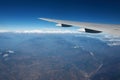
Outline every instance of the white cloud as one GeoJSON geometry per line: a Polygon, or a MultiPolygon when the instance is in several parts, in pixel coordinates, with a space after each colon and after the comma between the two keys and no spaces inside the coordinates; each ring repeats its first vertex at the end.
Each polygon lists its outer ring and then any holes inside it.
{"type": "Polygon", "coordinates": [[[79,32],[74,30],[70,30],[56,29],[38,29],[36,30],[13,30],[15,31],[9,30],[0,30],[0,33],[10,32],[13,33],[81,33],[79,32]]]}
{"type": "Polygon", "coordinates": [[[8,33],[6,32],[10,33],[8,32],[13,33],[63,33],[61,34],[68,33],[81,33],[79,35],[75,35],[75,37],[85,36],[88,37],[96,38],[106,43],[107,43],[108,46],[120,46],[120,37],[117,37],[111,36],[107,34],[102,33],[100,34],[96,34],[84,33],[84,29],[82,29],[78,31],[78,30],[64,29],[56,29],[52,28],[54,29],[50,28],[52,29],[48,28],[43,28],[45,29],[41,29],[29,30],[0,30],[0,33],[8,33]]]}
{"type": "Polygon", "coordinates": [[[8,30],[0,30],[0,33],[11,32],[8,30]]]}
{"type": "Polygon", "coordinates": [[[100,33],[102,34],[91,34],[87,33],[83,33],[80,35],[75,35],[75,37],[79,37],[84,36],[92,38],[95,38],[101,40],[103,42],[104,42],[109,46],[120,46],[120,37],[116,36],[112,36],[108,34],[100,33]]]}
{"type": "Polygon", "coordinates": [[[120,46],[120,37],[115,36],[107,35],[104,34],[103,36],[99,37],[98,38],[104,42],[106,42],[108,46],[120,46]]]}
{"type": "Polygon", "coordinates": [[[104,35],[97,36],[97,38],[106,43],[107,43],[108,46],[120,46],[120,36],[114,36],[106,34],[102,34],[104,35]]]}

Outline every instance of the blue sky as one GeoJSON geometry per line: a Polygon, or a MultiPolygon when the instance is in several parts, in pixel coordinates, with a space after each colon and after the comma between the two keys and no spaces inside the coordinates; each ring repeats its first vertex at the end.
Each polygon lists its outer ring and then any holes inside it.
{"type": "Polygon", "coordinates": [[[88,22],[101,23],[116,24],[120,24],[120,1],[118,0],[0,0],[0,29],[32,29],[49,28],[56,28],[54,24],[39,20],[37,18],[43,17],[47,18],[51,18],[68,20],[77,21],[88,22]]]}

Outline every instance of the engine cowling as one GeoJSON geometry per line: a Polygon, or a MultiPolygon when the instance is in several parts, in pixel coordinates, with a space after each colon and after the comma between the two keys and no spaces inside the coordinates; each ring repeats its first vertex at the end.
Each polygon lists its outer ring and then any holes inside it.
{"type": "Polygon", "coordinates": [[[72,25],[62,24],[56,24],[56,26],[63,27],[72,27],[72,25]]]}
{"type": "Polygon", "coordinates": [[[85,28],[85,32],[90,33],[101,33],[103,31],[94,30],[85,28]]]}

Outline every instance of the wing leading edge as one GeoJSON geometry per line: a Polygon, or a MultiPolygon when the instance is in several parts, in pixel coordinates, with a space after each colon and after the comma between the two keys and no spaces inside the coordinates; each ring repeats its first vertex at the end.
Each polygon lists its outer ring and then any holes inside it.
{"type": "Polygon", "coordinates": [[[44,18],[39,18],[39,19],[47,21],[56,23],[60,24],[65,25],[77,26],[83,28],[84,28],[88,31],[95,31],[97,33],[98,31],[98,33],[102,32],[117,36],[120,36],[120,25],[104,24],[98,24],[94,23],[80,22],[71,21],[63,20],[52,19],[44,18]]]}

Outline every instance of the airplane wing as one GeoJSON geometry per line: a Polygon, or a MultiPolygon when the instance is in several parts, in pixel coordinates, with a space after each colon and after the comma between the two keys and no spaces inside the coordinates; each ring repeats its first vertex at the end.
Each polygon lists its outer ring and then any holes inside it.
{"type": "Polygon", "coordinates": [[[117,36],[120,36],[120,25],[106,24],[98,24],[94,23],[80,22],[71,21],[63,20],[50,19],[46,18],[39,18],[39,19],[47,21],[57,23],[59,26],[64,27],[68,27],[75,26],[83,28],[85,28],[85,31],[89,33],[101,33],[102,32],[117,36]]]}

